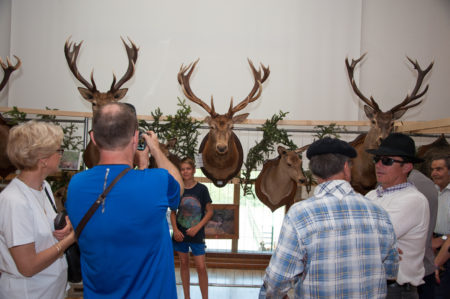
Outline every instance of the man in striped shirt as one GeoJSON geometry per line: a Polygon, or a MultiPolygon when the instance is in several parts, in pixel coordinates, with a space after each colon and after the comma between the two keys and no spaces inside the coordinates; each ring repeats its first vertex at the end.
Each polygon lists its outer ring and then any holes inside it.
{"type": "Polygon", "coordinates": [[[386,281],[397,277],[399,257],[397,250],[395,233],[387,212],[353,190],[349,183],[351,176],[351,158],[356,157],[356,151],[347,143],[338,139],[325,138],[312,143],[307,152],[307,156],[310,161],[309,168],[316,177],[319,183],[314,192],[314,196],[293,205],[285,216],[278,243],[266,272],[260,294],[260,298],[283,298],[292,287],[296,298],[386,298],[386,281]]]}

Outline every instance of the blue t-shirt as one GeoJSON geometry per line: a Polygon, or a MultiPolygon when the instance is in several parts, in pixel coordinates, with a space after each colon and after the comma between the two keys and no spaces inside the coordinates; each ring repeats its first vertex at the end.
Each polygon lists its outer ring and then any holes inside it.
{"type": "MultiPolygon", "coordinates": [[[[173,251],[166,215],[167,208],[176,208],[179,203],[180,185],[165,169],[146,169],[144,170],[131,170],[115,185],[85,227],[78,241],[81,253],[81,263],[84,291],[84,298],[177,298],[175,279],[173,251]]],[[[74,230],[87,211],[104,189],[105,178],[107,187],[127,165],[100,165],[72,176],[69,186],[66,207],[74,230]]]]}

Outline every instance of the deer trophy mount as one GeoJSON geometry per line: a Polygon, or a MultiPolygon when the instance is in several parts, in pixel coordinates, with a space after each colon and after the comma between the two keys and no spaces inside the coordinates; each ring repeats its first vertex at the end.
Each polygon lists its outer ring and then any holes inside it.
{"type": "Polygon", "coordinates": [[[272,212],[284,205],[290,206],[294,203],[294,199],[297,192],[297,185],[305,182],[306,180],[302,167],[302,162],[301,153],[309,147],[309,145],[298,149],[290,151],[281,146],[278,147],[279,156],[273,159],[264,162],[262,170],[256,179],[255,184],[255,192],[260,201],[272,210],[272,212]]]}
{"type": "MultiPolygon", "coordinates": [[[[128,39],[132,45],[130,47],[121,36],[121,39],[126,49],[128,60],[128,66],[127,70],[121,79],[117,83],[115,74],[113,72],[113,80],[109,91],[105,92],[98,91],[94,79],[92,70],[90,78],[90,83],[79,73],[77,65],[77,59],[83,41],[79,42],[78,44],[70,42],[70,37],[65,41],[64,51],[67,63],[72,73],[79,82],[86,87],[78,87],[81,96],[92,104],[93,113],[101,106],[112,102],[116,102],[122,99],[126,94],[129,88],[121,88],[124,83],[131,79],[135,71],[135,64],[137,60],[139,49],[129,37],[128,39]]],[[[90,141],[83,154],[83,159],[86,166],[90,168],[98,164],[99,158],[99,152],[96,146],[90,141]]]]}
{"type": "Polygon", "coordinates": [[[250,103],[256,100],[260,97],[262,90],[262,83],[266,81],[270,73],[269,67],[265,67],[262,63],[257,71],[252,62],[248,59],[254,78],[254,85],[248,96],[237,105],[233,107],[233,97],[231,100],[228,112],[225,114],[218,114],[215,110],[212,95],[211,98],[211,106],[209,106],[203,101],[195,95],[190,86],[190,78],[199,60],[186,66],[182,65],[178,74],[178,81],[186,97],[193,102],[199,105],[210,114],[203,121],[209,124],[210,130],[201,143],[199,151],[202,155],[203,166],[201,169],[205,175],[218,187],[224,187],[230,179],[237,175],[241,168],[243,161],[243,153],[241,144],[238,138],[232,130],[234,124],[243,122],[248,117],[248,113],[237,115],[233,115],[237,112],[243,109],[250,103]]]}
{"type": "Polygon", "coordinates": [[[365,113],[370,121],[370,128],[368,132],[359,136],[349,144],[355,147],[357,153],[357,157],[353,159],[352,176],[351,184],[356,191],[362,194],[365,194],[376,187],[376,181],[375,166],[373,162],[373,155],[366,152],[366,149],[371,149],[378,148],[382,140],[388,136],[394,130],[394,122],[404,115],[407,110],[420,104],[423,100],[416,101],[424,96],[428,90],[428,84],[421,92],[420,90],[425,77],[433,67],[433,62],[423,71],[416,60],[414,61],[408,57],[407,58],[412,64],[418,75],[415,86],[411,94],[408,94],[403,101],[389,110],[383,113],[372,96],[368,99],[359,89],[354,78],[354,71],[357,64],[364,58],[367,53],[364,53],[360,58],[349,63],[348,58],[344,59],[352,88],[356,95],[365,103],[364,108],[365,113]]]}
{"type": "MultiPolygon", "coordinates": [[[[0,113],[0,177],[5,178],[8,174],[12,173],[16,169],[9,159],[6,153],[7,139],[8,141],[9,131],[11,127],[3,117],[0,113]]],[[[6,59],[6,65],[0,57],[0,64],[3,70],[4,74],[3,78],[0,84],[0,92],[5,87],[12,73],[18,69],[21,65],[21,61],[18,57],[14,55],[17,61],[17,62],[14,66],[8,57],[6,59]]]]}

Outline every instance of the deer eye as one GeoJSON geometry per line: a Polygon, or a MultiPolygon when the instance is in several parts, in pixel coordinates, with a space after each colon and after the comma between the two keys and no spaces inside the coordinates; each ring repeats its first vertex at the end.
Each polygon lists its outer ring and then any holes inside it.
{"type": "Polygon", "coordinates": [[[370,122],[375,125],[377,123],[373,120],[370,122]]]}

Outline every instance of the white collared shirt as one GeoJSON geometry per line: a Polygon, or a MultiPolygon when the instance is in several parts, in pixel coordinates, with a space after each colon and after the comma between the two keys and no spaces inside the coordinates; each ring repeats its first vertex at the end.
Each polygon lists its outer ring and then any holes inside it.
{"type": "Polygon", "coordinates": [[[448,184],[441,192],[440,189],[436,184],[438,191],[438,208],[436,226],[434,232],[440,234],[450,234],[450,184],[448,184]]]}

